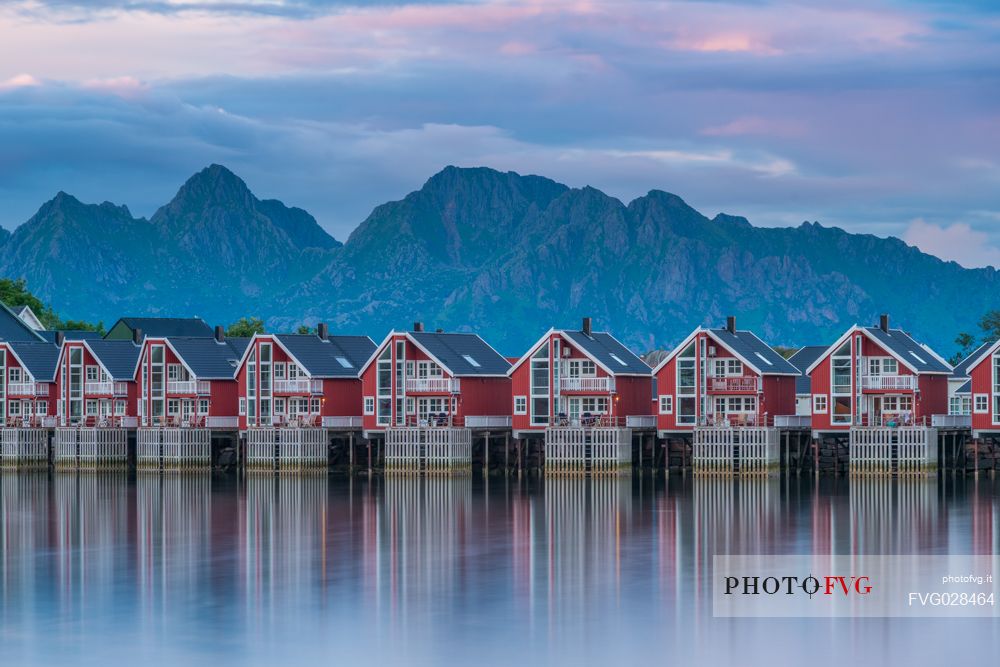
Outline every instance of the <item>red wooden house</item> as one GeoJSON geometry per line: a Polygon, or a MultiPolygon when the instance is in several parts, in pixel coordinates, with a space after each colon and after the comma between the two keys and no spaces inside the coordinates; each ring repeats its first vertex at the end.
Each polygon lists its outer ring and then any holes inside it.
{"type": "Polygon", "coordinates": [[[961,396],[968,392],[971,400],[971,426],[974,438],[984,434],[1000,434],[1000,340],[980,347],[969,356],[967,361],[960,364],[969,380],[966,387],[960,387],[955,393],[961,396]]]}
{"type": "Polygon", "coordinates": [[[250,338],[226,338],[221,327],[216,327],[214,336],[180,336],[160,337],[145,335],[135,375],[139,395],[138,414],[140,426],[175,426],[237,429],[239,394],[236,378],[236,368],[249,343],[250,338]]]}
{"type": "Polygon", "coordinates": [[[812,401],[812,427],[814,432],[844,431],[856,426],[889,426],[930,425],[932,415],[948,413],[948,382],[952,369],[940,356],[902,330],[890,328],[888,315],[881,315],[879,327],[854,326],[846,332],[815,361],[808,368],[812,401]]]}
{"type": "Polygon", "coordinates": [[[510,381],[507,375],[510,363],[476,334],[462,333],[425,332],[421,323],[415,323],[413,332],[393,331],[382,341],[366,363],[361,374],[363,394],[363,424],[366,432],[377,431],[396,426],[472,426],[481,420],[483,425],[489,425],[487,418],[500,418],[506,426],[510,413],[510,381]]]}
{"type": "Polygon", "coordinates": [[[58,396],[58,386],[56,382],[56,369],[60,350],[56,345],[46,342],[2,341],[0,345],[0,424],[19,427],[55,426],[56,403],[58,396]]]}
{"type": "Polygon", "coordinates": [[[651,415],[652,381],[651,368],[609,333],[593,331],[590,318],[584,318],[582,330],[548,330],[511,368],[513,425],[514,435],[542,431],[551,426],[625,426],[628,417],[651,415]]]}
{"type": "Polygon", "coordinates": [[[724,329],[697,328],[661,362],[654,371],[657,382],[657,429],[660,433],[689,432],[700,426],[771,426],[775,415],[795,415],[796,380],[801,372],[750,331],[737,329],[735,317],[728,317],[724,329]]]}
{"type": "Polygon", "coordinates": [[[366,336],[330,336],[326,324],[319,324],[316,334],[258,334],[251,339],[238,365],[237,375],[239,402],[239,428],[266,426],[319,426],[351,428],[360,427],[361,397],[360,371],[373,352],[376,343],[366,336]]]}
{"type": "Polygon", "coordinates": [[[57,368],[58,394],[56,407],[58,426],[136,427],[137,389],[135,374],[140,348],[139,341],[66,338],[62,343],[57,368]]]}

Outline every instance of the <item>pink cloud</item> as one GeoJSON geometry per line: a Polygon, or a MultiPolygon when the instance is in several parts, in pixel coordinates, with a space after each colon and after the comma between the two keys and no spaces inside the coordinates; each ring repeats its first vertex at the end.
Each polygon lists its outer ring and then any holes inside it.
{"type": "Polygon", "coordinates": [[[963,266],[971,268],[989,266],[1000,267],[1000,249],[990,244],[986,233],[975,230],[965,223],[956,223],[946,226],[939,226],[920,219],[911,221],[903,236],[903,240],[925,252],[935,255],[945,260],[955,261],[963,266]]]}
{"type": "Polygon", "coordinates": [[[41,82],[33,76],[29,74],[18,74],[0,82],[0,91],[11,90],[21,88],[41,86],[41,82]]]}
{"type": "Polygon", "coordinates": [[[755,135],[764,136],[791,137],[800,136],[805,133],[805,125],[802,121],[782,119],[771,119],[759,117],[742,117],[721,125],[707,127],[699,131],[701,135],[722,137],[755,135]]]}

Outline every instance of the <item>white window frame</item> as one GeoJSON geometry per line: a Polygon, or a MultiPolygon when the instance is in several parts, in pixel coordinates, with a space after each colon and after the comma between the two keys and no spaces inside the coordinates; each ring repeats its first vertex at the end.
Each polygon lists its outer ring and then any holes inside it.
{"type": "Polygon", "coordinates": [[[273,372],[275,380],[284,380],[286,375],[287,363],[285,362],[273,362],[273,372]]]}
{"type": "Polygon", "coordinates": [[[115,417],[116,416],[124,416],[126,412],[126,401],[122,399],[115,399],[113,407],[115,417]]]}
{"type": "Polygon", "coordinates": [[[976,414],[985,414],[989,412],[989,394],[976,393],[973,398],[973,412],[976,414]],[[982,405],[979,405],[981,401],[982,405]]]}
{"type": "Polygon", "coordinates": [[[242,416],[246,415],[247,409],[247,397],[239,397],[238,415],[242,416]]]}
{"type": "Polygon", "coordinates": [[[812,410],[814,414],[827,414],[829,407],[829,399],[827,395],[823,394],[814,394],[812,397],[812,410]]]}
{"type": "Polygon", "coordinates": [[[375,415],[375,396],[365,396],[363,400],[363,411],[364,415],[375,415]]]}
{"type": "Polygon", "coordinates": [[[513,397],[513,407],[515,415],[527,415],[527,395],[519,395],[513,397]]]}
{"type": "Polygon", "coordinates": [[[659,395],[658,400],[659,414],[673,414],[673,395],[659,395]]]}
{"type": "Polygon", "coordinates": [[[310,409],[311,414],[320,415],[322,406],[320,397],[313,396],[315,397],[310,397],[308,405],[310,409]]]}

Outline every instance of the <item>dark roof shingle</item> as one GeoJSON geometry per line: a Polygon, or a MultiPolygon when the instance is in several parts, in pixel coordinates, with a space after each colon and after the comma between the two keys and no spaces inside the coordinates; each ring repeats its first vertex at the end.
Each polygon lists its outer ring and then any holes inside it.
{"type": "Polygon", "coordinates": [[[0,336],[0,340],[7,341],[42,341],[45,339],[29,326],[9,308],[5,304],[0,304],[0,336]]]}
{"type": "Polygon", "coordinates": [[[141,348],[129,340],[87,340],[86,344],[101,363],[111,375],[113,380],[122,381],[133,380],[141,348]]]}
{"type": "Polygon", "coordinates": [[[938,357],[920,344],[904,331],[900,329],[891,329],[884,331],[878,327],[865,327],[866,332],[872,336],[878,343],[911,366],[919,372],[936,373],[951,373],[951,369],[940,361],[938,357]]]}
{"type": "Polygon", "coordinates": [[[634,374],[651,375],[652,369],[636,355],[607,332],[592,332],[589,336],[582,331],[563,331],[562,333],[578,346],[609,369],[614,374],[634,374]]]}
{"type": "Polygon", "coordinates": [[[511,366],[510,362],[493,349],[477,334],[463,333],[412,332],[408,334],[422,347],[432,355],[454,376],[490,376],[505,375],[511,366]],[[468,360],[473,359],[475,364],[468,360]]]}
{"type": "Polygon", "coordinates": [[[725,328],[711,329],[711,333],[740,356],[750,363],[764,374],[789,374],[800,375],[800,370],[775,351],[752,332],[745,330],[739,330],[732,332],[725,328]]]}
{"type": "Polygon", "coordinates": [[[176,336],[189,337],[209,337],[213,335],[213,329],[200,318],[146,317],[122,317],[109,330],[109,336],[114,331],[118,324],[122,323],[131,331],[141,329],[144,336],[153,337],[172,337],[176,336]]]}
{"type": "Polygon", "coordinates": [[[171,337],[166,340],[198,379],[229,379],[234,378],[237,364],[246,348],[248,339],[244,338],[227,339],[220,343],[213,337],[171,337]]]}
{"type": "Polygon", "coordinates": [[[27,370],[36,382],[49,382],[54,380],[57,366],[60,349],[53,344],[45,342],[16,341],[8,343],[16,356],[27,370]]]}
{"type": "Polygon", "coordinates": [[[367,336],[330,336],[324,341],[315,335],[279,334],[274,336],[288,352],[300,363],[311,377],[357,377],[362,367],[374,352],[376,347],[375,343],[367,336]]]}
{"type": "Polygon", "coordinates": [[[827,350],[827,346],[805,346],[792,355],[788,360],[790,364],[800,371],[800,375],[796,379],[796,394],[802,395],[811,393],[811,382],[806,370],[827,350]]]}
{"type": "Polygon", "coordinates": [[[964,358],[958,364],[954,366],[951,376],[953,378],[965,378],[969,377],[968,371],[971,364],[991,346],[994,345],[992,341],[981,345],[964,358]]]}

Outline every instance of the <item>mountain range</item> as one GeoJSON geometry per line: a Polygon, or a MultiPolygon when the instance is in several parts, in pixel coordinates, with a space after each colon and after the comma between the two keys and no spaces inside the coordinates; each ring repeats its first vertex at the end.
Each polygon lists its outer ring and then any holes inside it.
{"type": "Polygon", "coordinates": [[[333,238],[306,211],[254,196],[243,181],[225,167],[214,164],[191,177],[172,200],[148,219],[134,217],[127,207],[110,203],[86,204],[61,191],[12,233],[0,235],[0,276],[26,279],[29,288],[66,318],[112,321],[122,315],[199,315],[211,323],[226,323],[247,315],[263,317],[272,331],[325,321],[336,331],[380,336],[419,320],[432,329],[477,331],[506,356],[519,354],[550,327],[575,327],[586,314],[638,352],[673,346],[697,325],[720,325],[730,313],[774,345],[829,344],[852,323],[873,324],[881,312],[944,354],[952,352],[956,333],[973,330],[983,312],[1000,306],[1000,273],[991,268],[968,269],[921,252],[895,238],[881,238],[808,222],[793,228],[754,227],[743,217],[721,214],[709,219],[672,194],[655,190],[626,204],[591,187],[571,188],[546,178],[482,168],[447,167],[402,199],[377,206],[343,244],[333,238]]]}

